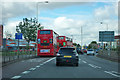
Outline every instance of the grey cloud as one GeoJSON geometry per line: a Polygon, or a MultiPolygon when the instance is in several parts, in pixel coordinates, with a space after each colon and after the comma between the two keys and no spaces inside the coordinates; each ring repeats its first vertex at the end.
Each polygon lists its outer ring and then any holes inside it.
{"type": "Polygon", "coordinates": [[[72,5],[82,5],[87,3],[85,2],[50,2],[47,4],[43,3],[29,2],[3,2],[1,6],[2,6],[2,13],[0,13],[1,16],[2,14],[2,18],[1,18],[4,24],[5,23],[6,23],[8,19],[13,18],[15,18],[24,17],[22,16],[27,17],[35,17],[36,16],[37,8],[37,3],[39,6],[39,10],[45,10],[49,9],[49,10],[53,9],[57,9],[65,7],[72,5]]]}
{"type": "Polygon", "coordinates": [[[33,9],[34,5],[32,8],[29,4],[30,3],[21,3],[23,2],[18,3],[14,2],[15,3],[3,3],[2,6],[2,15],[1,13],[2,17],[3,23],[6,23],[7,20],[11,18],[16,18],[26,16],[30,16],[34,14],[35,14],[34,7],[33,9]]]}

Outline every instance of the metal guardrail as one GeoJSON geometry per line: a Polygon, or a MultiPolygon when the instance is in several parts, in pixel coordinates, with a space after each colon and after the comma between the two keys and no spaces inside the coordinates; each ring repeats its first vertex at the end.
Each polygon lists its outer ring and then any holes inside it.
{"type": "Polygon", "coordinates": [[[6,50],[5,52],[3,49],[1,53],[0,51],[0,56],[2,56],[2,60],[1,58],[2,61],[1,61],[3,64],[9,62],[21,59],[31,58],[37,56],[36,53],[36,51],[20,51],[14,52],[16,51],[10,51],[6,50]]]}

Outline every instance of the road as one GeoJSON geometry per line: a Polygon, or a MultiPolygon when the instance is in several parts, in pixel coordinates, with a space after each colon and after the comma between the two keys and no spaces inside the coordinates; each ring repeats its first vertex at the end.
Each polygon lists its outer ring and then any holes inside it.
{"type": "Polygon", "coordinates": [[[3,78],[7,78],[16,79],[21,78],[19,79],[26,78],[120,78],[120,74],[118,70],[118,65],[120,65],[116,62],[113,62],[99,58],[95,56],[79,55],[79,66],[77,67],[69,65],[59,66],[57,67],[55,64],[56,60],[55,59],[57,58],[53,57],[49,57],[43,58],[45,57],[40,58],[40,57],[34,59],[24,60],[20,62],[15,63],[5,67],[3,67],[3,78]]]}

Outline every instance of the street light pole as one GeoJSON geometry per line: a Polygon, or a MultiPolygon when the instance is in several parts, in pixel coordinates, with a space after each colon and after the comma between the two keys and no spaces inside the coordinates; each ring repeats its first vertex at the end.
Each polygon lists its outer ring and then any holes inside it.
{"type": "MultiPolygon", "coordinates": [[[[46,2],[37,2],[36,5],[36,11],[37,9],[36,14],[36,19],[37,17],[36,21],[37,19],[37,25],[38,23],[37,27],[37,32],[38,34],[38,26],[39,26],[38,22],[39,20],[38,21],[39,10],[38,12],[39,8],[39,3],[48,3],[48,1],[44,1],[46,2]]],[[[37,34],[36,35],[36,55],[37,53],[37,34]]]]}
{"type": "Polygon", "coordinates": [[[82,25],[81,27],[81,50],[82,48],[82,25]]]}
{"type": "Polygon", "coordinates": [[[72,36],[73,43],[74,43],[73,36],[74,35],[70,35],[72,36]]]}
{"type": "Polygon", "coordinates": [[[100,24],[106,24],[106,28],[108,32],[108,24],[106,23],[100,22],[100,24]]]}
{"type": "Polygon", "coordinates": [[[37,23],[38,21],[38,17],[39,13],[38,9],[39,11],[39,3],[48,3],[48,1],[43,1],[45,2],[37,2],[36,7],[37,11],[36,12],[37,23]]]}

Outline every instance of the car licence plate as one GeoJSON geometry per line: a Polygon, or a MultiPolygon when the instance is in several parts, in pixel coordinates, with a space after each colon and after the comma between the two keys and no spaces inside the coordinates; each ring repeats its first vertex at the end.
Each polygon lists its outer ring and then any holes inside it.
{"type": "Polygon", "coordinates": [[[71,58],[73,56],[63,56],[66,58],[71,58]]]}

